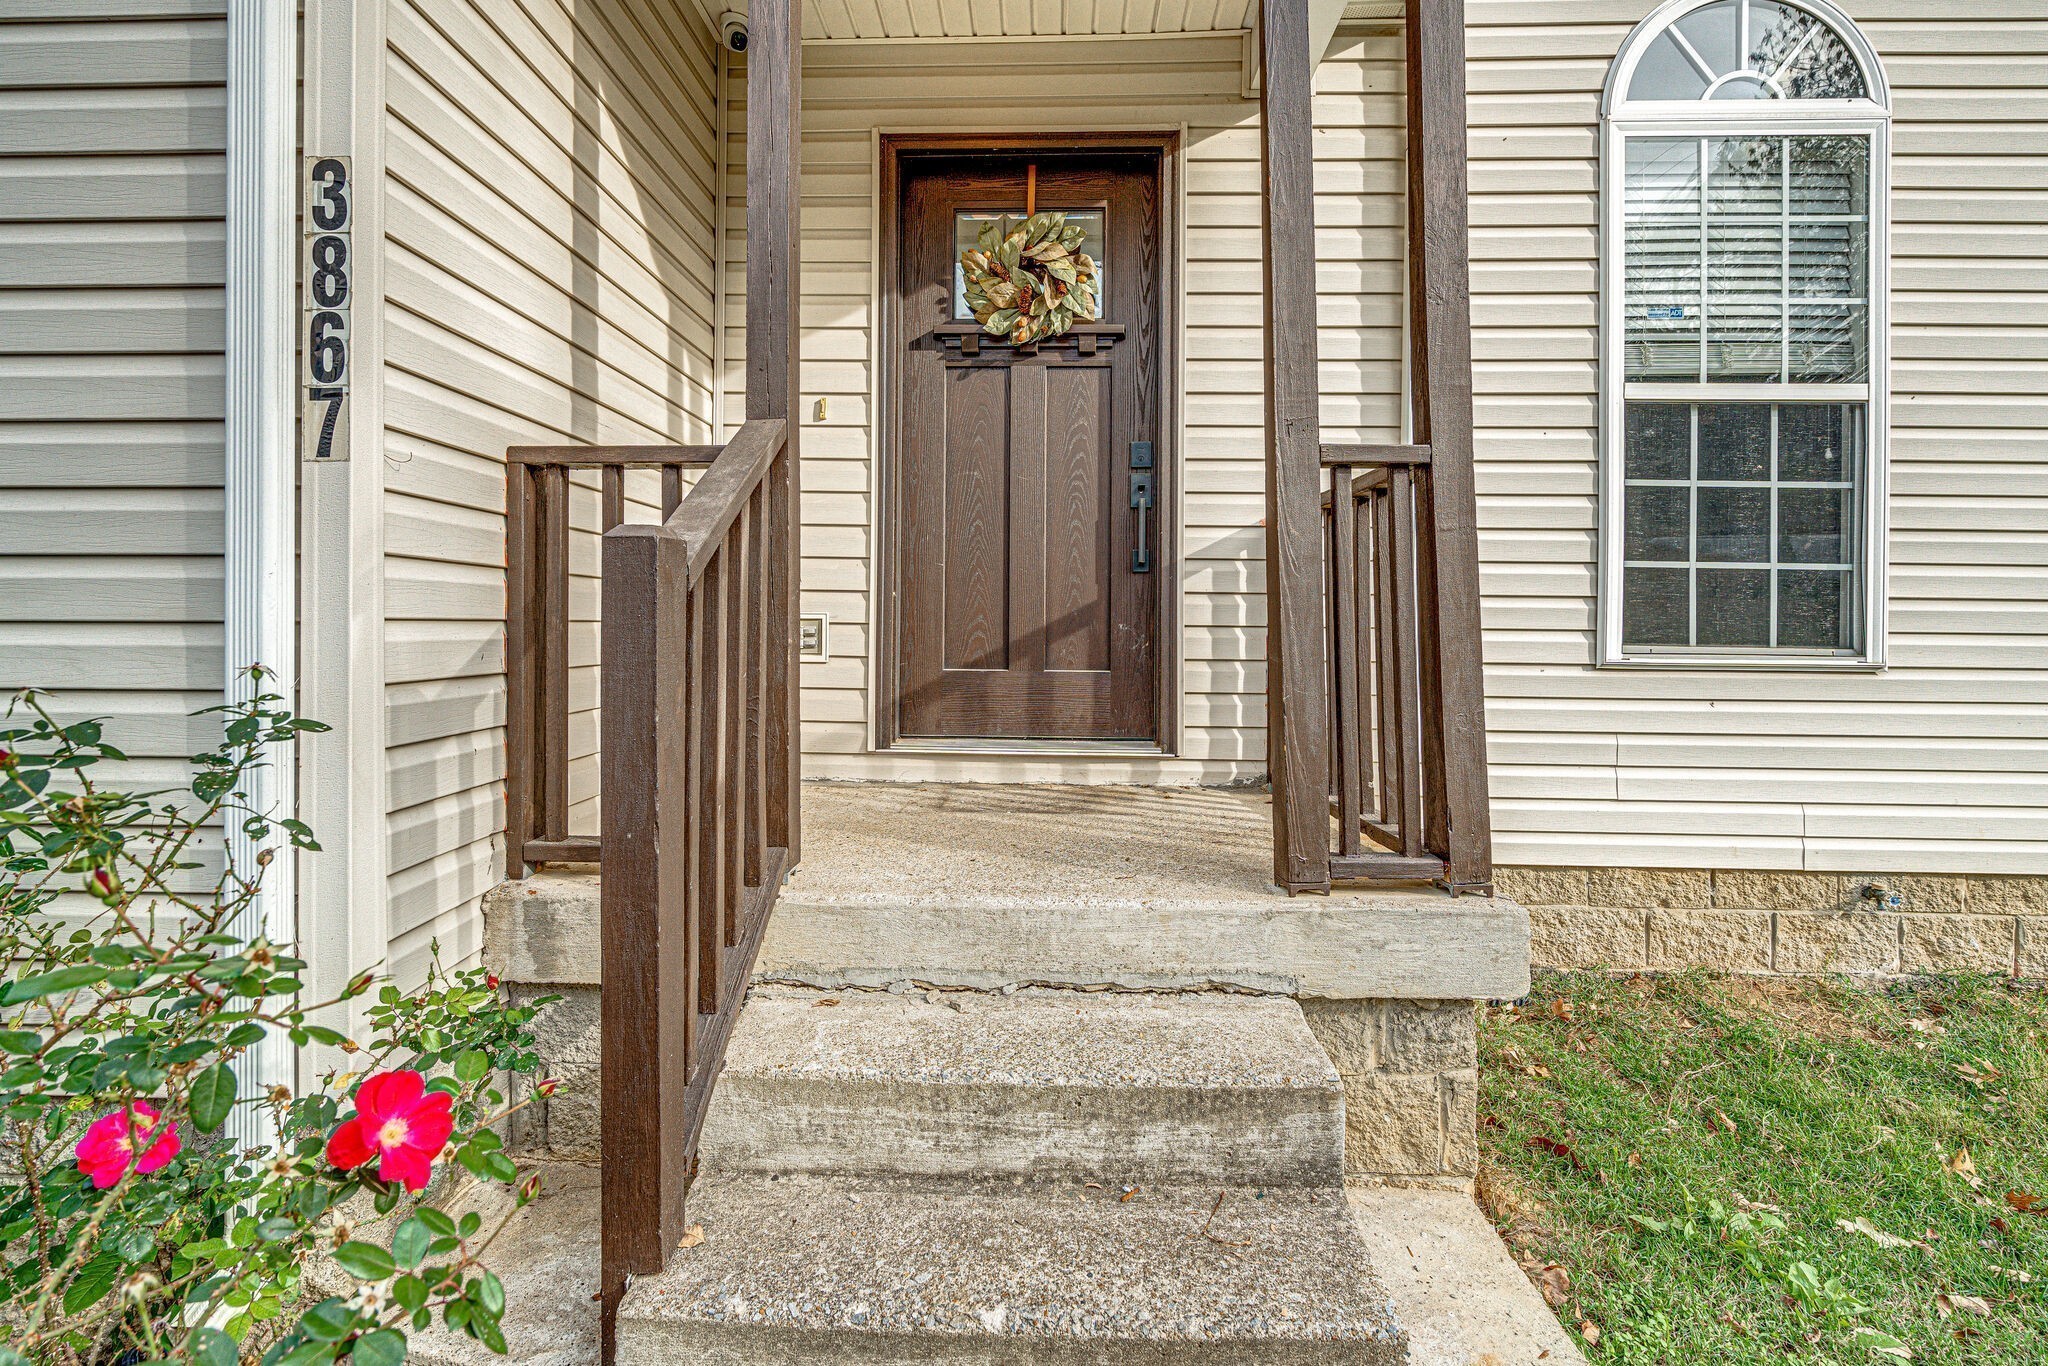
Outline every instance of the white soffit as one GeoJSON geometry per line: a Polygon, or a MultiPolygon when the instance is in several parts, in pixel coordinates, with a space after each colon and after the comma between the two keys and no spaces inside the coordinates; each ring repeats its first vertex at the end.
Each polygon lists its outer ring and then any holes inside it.
{"type": "MultiPolygon", "coordinates": [[[[953,40],[965,38],[1036,38],[1144,36],[1242,32],[1256,26],[1259,0],[805,0],[804,37],[807,42],[953,40]]],[[[1398,20],[1404,9],[1403,0],[1310,0],[1311,35],[1324,50],[1340,22],[1398,20]]],[[[725,7],[716,0],[697,0],[714,24],[725,7]]],[[[745,14],[746,4],[735,2],[731,8],[745,14]]]]}

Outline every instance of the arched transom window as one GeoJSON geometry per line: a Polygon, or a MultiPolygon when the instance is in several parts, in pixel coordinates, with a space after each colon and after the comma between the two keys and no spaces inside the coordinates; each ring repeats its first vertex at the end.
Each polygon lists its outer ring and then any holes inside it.
{"type": "Polygon", "coordinates": [[[1882,663],[1887,96],[1881,66],[1850,21],[1822,0],[1671,0],[1633,31],[1612,67],[1603,108],[1603,437],[1601,646],[1603,662],[1794,666],[1882,663]]]}

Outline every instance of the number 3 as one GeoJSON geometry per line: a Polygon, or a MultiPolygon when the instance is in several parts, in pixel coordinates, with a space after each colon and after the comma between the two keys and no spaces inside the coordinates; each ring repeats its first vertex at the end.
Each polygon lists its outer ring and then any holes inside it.
{"type": "Polygon", "coordinates": [[[341,231],[349,225],[349,208],[347,170],[341,159],[329,157],[316,161],[310,173],[314,183],[315,193],[309,212],[314,227],[323,232],[341,231]]]}

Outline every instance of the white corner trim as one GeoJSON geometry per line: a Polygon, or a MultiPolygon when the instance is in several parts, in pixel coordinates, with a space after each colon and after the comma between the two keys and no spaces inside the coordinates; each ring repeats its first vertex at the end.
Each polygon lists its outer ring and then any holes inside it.
{"type": "MultiPolygon", "coordinates": [[[[230,701],[249,695],[243,669],[258,662],[273,674],[264,689],[296,702],[295,568],[294,240],[297,33],[295,7],[276,0],[233,0],[228,9],[226,48],[225,528],[224,691],[230,701]]],[[[296,941],[294,858],[287,853],[267,864],[261,890],[238,926],[286,946],[296,941]]],[[[287,1038],[275,1034],[249,1049],[234,1065],[245,1098],[294,1077],[295,1054],[287,1038]]],[[[251,808],[279,815],[296,815],[295,764],[281,753],[251,776],[246,788],[251,808]]],[[[239,1145],[266,1142],[265,1111],[252,1105],[235,1110],[229,1130],[239,1145]]],[[[231,821],[224,839],[237,866],[251,869],[264,842],[250,839],[231,821]]]]}

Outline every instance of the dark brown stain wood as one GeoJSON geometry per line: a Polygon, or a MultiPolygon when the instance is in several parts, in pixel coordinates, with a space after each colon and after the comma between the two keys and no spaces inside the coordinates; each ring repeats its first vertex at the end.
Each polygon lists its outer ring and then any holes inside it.
{"type": "Polygon", "coordinates": [[[903,609],[899,626],[899,734],[917,738],[1157,739],[1158,592],[1160,508],[1149,513],[1146,552],[1154,574],[1133,573],[1137,521],[1129,503],[1131,442],[1159,442],[1157,156],[1107,154],[1036,158],[1039,206],[1105,210],[1108,239],[1106,318],[1126,331],[1110,348],[1020,347],[982,337],[972,357],[939,341],[938,330],[952,325],[956,211],[1023,208],[1026,159],[1015,157],[915,157],[904,167],[898,286],[897,446],[899,558],[892,567],[903,609]]]}
{"type": "Polygon", "coordinates": [[[1173,134],[893,137],[884,144],[884,201],[901,207],[884,218],[882,602],[878,613],[877,664],[880,741],[978,739],[1171,742],[1178,698],[1165,642],[1177,623],[1174,413],[1163,379],[1172,358],[1174,267],[1163,250],[1173,134]],[[952,314],[955,210],[1021,208],[1028,164],[1038,165],[1040,207],[1107,209],[1109,295],[1103,321],[1037,346],[1016,348],[952,314]],[[1146,521],[1151,573],[1133,573],[1135,515],[1129,507],[1130,442],[1152,441],[1159,496],[1146,521]]]}
{"type": "Polygon", "coordinates": [[[1274,879],[1289,892],[1328,890],[1331,881],[1328,803],[1330,698],[1325,652],[1317,338],[1313,166],[1312,55],[1309,50],[1308,0],[1264,0],[1260,24],[1266,371],[1266,516],[1268,743],[1273,786],[1274,879]]]}
{"type": "Polygon", "coordinates": [[[1422,731],[1423,763],[1439,780],[1426,786],[1432,808],[1425,817],[1442,839],[1430,846],[1446,858],[1448,882],[1455,887],[1481,887],[1492,881],[1473,455],[1464,0],[1408,0],[1407,39],[1410,328],[1416,439],[1432,448],[1431,475],[1419,491],[1418,589],[1422,687],[1439,699],[1422,731]]]}
{"type": "MultiPolygon", "coordinates": [[[[1488,888],[1491,878],[1474,485],[1462,4],[1459,0],[1409,0],[1407,32],[1411,421],[1417,440],[1409,444],[1325,443],[1319,453],[1330,483],[1319,499],[1326,522],[1332,647],[1328,810],[1338,821],[1332,877],[1352,881],[1407,880],[1427,876],[1456,892],[1488,888]]],[[[1285,755],[1276,756],[1276,790],[1291,789],[1301,774],[1281,769],[1285,755]]]]}
{"type": "Polygon", "coordinates": [[[602,532],[619,525],[625,515],[624,472],[635,468],[661,471],[665,517],[681,502],[681,472],[706,466],[723,447],[679,446],[512,447],[507,453],[506,611],[507,737],[507,859],[510,876],[521,876],[526,866],[597,861],[600,841],[593,835],[570,835],[568,804],[568,504],[573,478],[597,474],[602,532]]]}
{"type": "Polygon", "coordinates": [[[765,705],[765,745],[773,761],[767,780],[767,844],[787,849],[792,866],[800,860],[799,765],[800,741],[799,686],[800,510],[800,442],[801,46],[802,0],[768,0],[750,13],[747,65],[746,419],[782,419],[787,425],[782,458],[767,480],[767,517],[776,530],[775,553],[767,568],[772,611],[763,625],[768,661],[765,705]]]}

